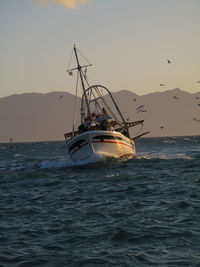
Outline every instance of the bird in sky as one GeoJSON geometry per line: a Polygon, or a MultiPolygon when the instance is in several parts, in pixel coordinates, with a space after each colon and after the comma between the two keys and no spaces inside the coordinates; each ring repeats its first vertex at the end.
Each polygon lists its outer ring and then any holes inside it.
{"type": "Polygon", "coordinates": [[[141,109],[146,106],[144,105],[140,105],[140,106],[135,109],[137,110],[141,109]]]}
{"type": "Polygon", "coordinates": [[[165,84],[160,84],[160,86],[165,86],[165,84]]]}
{"type": "Polygon", "coordinates": [[[167,63],[170,64],[172,62],[168,59],[167,58],[167,63]]]}
{"type": "Polygon", "coordinates": [[[177,96],[173,96],[174,99],[179,100],[180,100],[177,96]]]}
{"type": "Polygon", "coordinates": [[[200,119],[193,118],[193,121],[198,122],[200,122],[200,119]]]}
{"type": "Polygon", "coordinates": [[[139,109],[137,112],[137,114],[141,112],[147,112],[147,110],[139,109]]]}

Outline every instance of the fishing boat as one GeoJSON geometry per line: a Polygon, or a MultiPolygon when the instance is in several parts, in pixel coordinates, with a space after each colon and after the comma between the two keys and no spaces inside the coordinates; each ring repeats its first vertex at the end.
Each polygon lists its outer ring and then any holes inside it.
{"type": "Polygon", "coordinates": [[[114,158],[125,158],[129,159],[136,156],[135,139],[147,133],[144,133],[137,137],[131,138],[129,130],[130,128],[143,123],[144,121],[142,120],[131,122],[126,121],[110,91],[105,86],[99,85],[90,85],[88,81],[86,73],[87,71],[87,67],[93,64],[80,65],[79,58],[79,51],[74,44],[73,53],[75,56],[77,66],[71,69],[67,68],[67,71],[71,76],[73,71],[77,70],[77,77],[73,124],[72,131],[64,134],[68,156],[73,161],[83,161],[95,158],[95,159],[114,158]],[[80,81],[82,94],[80,105],[80,122],[76,129],[75,124],[75,116],[77,107],[78,81],[80,81]]]}

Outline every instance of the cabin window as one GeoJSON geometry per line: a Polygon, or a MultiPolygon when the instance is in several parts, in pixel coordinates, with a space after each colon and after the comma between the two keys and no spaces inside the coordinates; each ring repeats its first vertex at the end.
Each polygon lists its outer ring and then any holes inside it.
{"type": "Polygon", "coordinates": [[[99,135],[92,138],[97,140],[100,139],[100,140],[105,139],[115,139],[115,136],[109,135],[99,135]]]}
{"type": "Polygon", "coordinates": [[[81,140],[83,139],[79,140],[75,143],[70,146],[69,148],[69,152],[70,152],[77,147],[78,147],[87,140],[81,140]]]}
{"type": "Polygon", "coordinates": [[[120,137],[116,137],[116,139],[121,140],[122,140],[124,139],[120,137]]]}

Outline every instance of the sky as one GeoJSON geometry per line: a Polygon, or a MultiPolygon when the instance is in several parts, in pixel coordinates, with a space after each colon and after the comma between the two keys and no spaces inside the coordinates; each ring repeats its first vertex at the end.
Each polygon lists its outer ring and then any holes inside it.
{"type": "Polygon", "coordinates": [[[111,91],[130,90],[138,95],[142,95],[157,91],[158,92],[176,88],[192,93],[200,91],[200,40],[200,0],[16,0],[0,0],[0,98],[14,94],[18,94],[35,92],[44,93],[55,91],[64,91],[75,94],[75,75],[72,77],[67,75],[66,71],[74,43],[92,64],[88,69],[87,75],[91,84],[100,84],[108,87],[111,91]],[[172,64],[166,63],[168,58],[172,64]]]}

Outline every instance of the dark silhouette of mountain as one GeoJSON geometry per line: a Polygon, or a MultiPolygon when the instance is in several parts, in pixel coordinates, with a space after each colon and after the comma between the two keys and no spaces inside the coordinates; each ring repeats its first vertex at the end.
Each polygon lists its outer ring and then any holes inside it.
{"type": "MultiPolygon", "coordinates": [[[[127,102],[120,101],[121,95],[122,92],[114,93],[115,97],[125,115],[128,114],[130,121],[135,120],[144,119],[145,122],[143,128],[144,131],[148,130],[152,132],[147,136],[171,136],[194,135],[200,135],[200,123],[194,123],[193,117],[200,119],[200,106],[198,106],[199,101],[196,97],[200,96],[200,92],[193,94],[186,92],[177,88],[172,90],[168,90],[164,92],[156,92],[141,96],[136,96],[137,101],[130,104],[130,100],[127,99],[127,102]],[[137,107],[144,104],[146,112],[141,112],[137,113],[137,107]],[[173,98],[176,96],[179,100],[173,98]],[[164,128],[160,128],[162,125],[164,128]]],[[[133,135],[137,135],[140,127],[131,130],[133,135]]]]}
{"type": "MultiPolygon", "coordinates": [[[[64,140],[64,133],[70,131],[72,127],[74,103],[74,95],[64,92],[52,92],[47,94],[33,93],[21,94],[0,98],[0,142],[9,142],[10,137],[17,141],[27,141],[64,140]]],[[[196,135],[200,134],[200,103],[200,92],[193,94],[178,89],[168,90],[164,92],[157,92],[139,96],[128,90],[124,90],[112,93],[121,110],[125,118],[131,121],[145,119],[144,127],[138,126],[131,130],[132,136],[136,136],[143,131],[152,131],[148,136],[171,136],[196,135]],[[145,112],[137,112],[137,107],[144,105],[145,112]]],[[[80,114],[77,114],[77,125],[79,121],[80,114]]],[[[78,106],[81,100],[78,98],[78,102],[78,106]]]]}
{"type": "Polygon", "coordinates": [[[16,141],[32,141],[55,140],[63,140],[65,131],[70,131],[72,126],[72,120],[74,105],[74,96],[68,93],[64,92],[52,92],[46,94],[32,93],[17,95],[13,95],[0,99],[0,123],[1,127],[0,134],[0,142],[7,142],[11,137],[16,141]],[[60,98],[61,94],[64,97],[60,98]]]}

